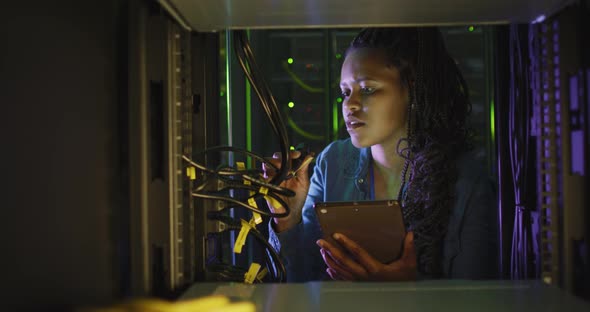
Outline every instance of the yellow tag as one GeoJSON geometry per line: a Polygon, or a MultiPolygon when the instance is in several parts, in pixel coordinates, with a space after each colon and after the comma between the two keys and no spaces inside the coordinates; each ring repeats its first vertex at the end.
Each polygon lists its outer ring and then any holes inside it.
{"type": "Polygon", "coordinates": [[[240,254],[245,243],[248,233],[251,229],[251,225],[247,222],[243,220],[241,220],[241,222],[242,226],[234,245],[234,253],[240,254]]]}
{"type": "Polygon", "coordinates": [[[244,278],[245,283],[250,284],[252,284],[255,279],[257,278],[259,270],[260,270],[261,266],[260,264],[256,263],[252,263],[248,271],[245,275],[244,278]]]}
{"type": "Polygon", "coordinates": [[[266,275],[268,272],[267,268],[263,268],[258,274],[256,277],[257,280],[262,281],[262,280],[266,275]]]}
{"type": "Polygon", "coordinates": [[[259,193],[266,195],[268,192],[268,188],[267,188],[263,186],[261,186],[259,190],[259,193]]]}
{"type": "Polygon", "coordinates": [[[277,208],[281,208],[282,206],[282,204],[277,200],[273,197],[269,196],[264,196],[265,199],[269,202],[272,207],[277,208]]]}
{"type": "Polygon", "coordinates": [[[263,222],[261,215],[258,213],[253,211],[252,213],[254,222],[255,224],[259,224],[263,222]]]}
{"type": "Polygon", "coordinates": [[[253,207],[256,208],[258,208],[257,204],[254,198],[250,197],[249,199],[248,197],[248,204],[253,207]]]}
{"type": "MultiPolygon", "coordinates": [[[[246,169],[245,164],[244,162],[236,162],[236,165],[239,171],[244,171],[246,169]]],[[[247,180],[244,179],[243,184],[246,185],[251,185],[251,182],[247,180]]]]}
{"type": "Polygon", "coordinates": [[[196,171],[195,167],[194,167],[190,166],[192,167],[187,167],[187,171],[186,174],[191,180],[195,180],[196,178],[196,171]]]}
{"type": "MultiPolygon", "coordinates": [[[[262,218],[260,214],[254,211],[252,211],[253,217],[250,221],[249,223],[254,227],[256,227],[254,226],[263,222],[262,218]]],[[[248,204],[253,207],[256,208],[258,208],[257,204],[254,198],[252,198],[252,197],[248,199],[248,204]]]]}

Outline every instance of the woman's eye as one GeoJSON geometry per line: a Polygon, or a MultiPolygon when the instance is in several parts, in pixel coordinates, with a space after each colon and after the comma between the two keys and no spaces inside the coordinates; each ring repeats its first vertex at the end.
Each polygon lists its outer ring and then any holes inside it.
{"type": "Polygon", "coordinates": [[[371,94],[375,92],[375,88],[369,87],[362,87],[361,89],[361,93],[366,95],[371,94]]]}
{"type": "Polygon", "coordinates": [[[341,95],[344,97],[348,97],[350,95],[350,91],[348,90],[341,90],[341,95]]]}

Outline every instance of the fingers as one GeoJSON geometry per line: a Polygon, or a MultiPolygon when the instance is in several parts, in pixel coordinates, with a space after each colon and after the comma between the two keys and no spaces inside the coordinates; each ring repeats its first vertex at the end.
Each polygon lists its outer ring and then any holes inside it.
{"type": "MultiPolygon", "coordinates": [[[[267,179],[271,179],[276,173],[276,171],[281,169],[282,152],[275,152],[272,156],[272,158],[265,158],[269,164],[265,163],[262,164],[263,178],[267,179]]],[[[301,155],[301,151],[290,151],[290,159],[298,159],[301,155]]]]}
{"type": "MultiPolygon", "coordinates": [[[[271,179],[276,174],[276,170],[272,166],[265,163],[262,163],[263,178],[267,180],[267,181],[271,179]]],[[[267,160],[270,162],[271,162],[271,160],[267,160]]]]}
{"type": "Polygon", "coordinates": [[[325,240],[321,239],[316,243],[323,249],[324,249],[324,253],[330,256],[328,259],[333,260],[333,262],[326,262],[326,259],[324,259],[327,265],[342,275],[347,275],[343,277],[351,277],[354,281],[359,279],[363,280],[367,278],[368,274],[364,267],[363,267],[353,259],[344,252],[335,246],[325,240]],[[348,272],[349,274],[345,273],[348,272]]]}
{"type": "Polygon", "coordinates": [[[314,158],[314,153],[311,153],[305,156],[305,157],[300,163],[297,168],[292,168],[293,174],[295,176],[299,177],[303,180],[305,181],[309,180],[309,173],[308,168],[314,158]]]}
{"type": "Polygon", "coordinates": [[[414,243],[414,236],[413,232],[408,232],[405,237],[404,242],[404,244],[403,253],[401,258],[406,260],[407,261],[411,261],[416,262],[416,255],[414,243]]]}
{"type": "Polygon", "coordinates": [[[393,262],[388,265],[388,269],[392,280],[415,280],[417,275],[417,270],[416,255],[413,238],[414,239],[413,232],[408,232],[404,240],[404,245],[402,257],[400,259],[393,262]]]}
{"type": "Polygon", "coordinates": [[[343,278],[334,270],[328,267],[326,270],[327,274],[334,280],[340,281],[344,281],[344,278],[343,278]]]}
{"type": "MultiPolygon", "coordinates": [[[[296,159],[300,157],[301,156],[301,152],[297,150],[291,150],[289,154],[291,159],[296,159]]],[[[272,158],[274,159],[278,159],[278,160],[282,159],[282,153],[280,152],[274,152],[272,158]]]]}
{"type": "Polygon", "coordinates": [[[346,249],[356,260],[359,263],[371,274],[377,273],[381,268],[384,265],[370,255],[367,251],[355,242],[351,240],[344,235],[337,233],[334,234],[334,239],[346,249]]]}
{"type": "Polygon", "coordinates": [[[334,260],[329,252],[322,248],[320,251],[322,257],[327,266],[327,272],[333,279],[338,280],[351,280],[349,281],[355,280],[354,276],[349,272],[348,272],[334,260]]]}

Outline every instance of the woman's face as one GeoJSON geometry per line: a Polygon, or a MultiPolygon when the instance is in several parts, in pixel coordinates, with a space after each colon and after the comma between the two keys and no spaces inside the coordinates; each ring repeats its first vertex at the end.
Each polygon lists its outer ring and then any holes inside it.
{"type": "Polygon", "coordinates": [[[379,144],[395,148],[399,139],[405,136],[406,132],[408,100],[407,91],[402,85],[398,69],[388,64],[385,55],[380,49],[360,48],[350,51],[343,64],[341,72],[340,87],[344,98],[342,109],[344,119],[353,144],[358,148],[379,144]]]}

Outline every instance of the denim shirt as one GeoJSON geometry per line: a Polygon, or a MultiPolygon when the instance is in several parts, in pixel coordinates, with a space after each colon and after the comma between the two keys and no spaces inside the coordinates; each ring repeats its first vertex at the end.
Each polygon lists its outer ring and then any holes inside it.
{"type": "MultiPolygon", "coordinates": [[[[269,241],[279,253],[287,270],[287,280],[291,282],[300,282],[329,279],[326,270],[326,266],[320,254],[316,241],[322,237],[321,229],[313,207],[315,202],[365,200],[371,200],[369,185],[366,179],[371,159],[370,148],[355,148],[349,139],[332,142],[318,155],[310,184],[310,189],[303,208],[301,222],[292,228],[280,233],[275,232],[271,220],[269,228],[269,241]]],[[[478,279],[498,278],[498,217],[494,185],[478,162],[468,153],[458,159],[458,177],[455,187],[455,202],[450,215],[448,228],[443,245],[443,278],[478,279]]]]}

